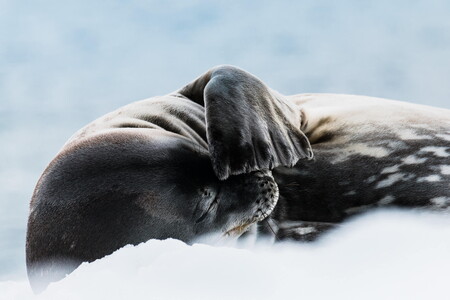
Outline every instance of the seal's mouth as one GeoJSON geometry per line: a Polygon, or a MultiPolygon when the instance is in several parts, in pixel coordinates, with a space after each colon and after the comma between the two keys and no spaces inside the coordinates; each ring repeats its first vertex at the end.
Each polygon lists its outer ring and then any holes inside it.
{"type": "Polygon", "coordinates": [[[239,236],[241,235],[248,230],[250,226],[256,222],[256,221],[248,223],[247,223],[234,227],[223,234],[226,236],[239,236]]]}
{"type": "Polygon", "coordinates": [[[256,212],[254,216],[251,219],[244,221],[239,222],[238,225],[234,224],[231,228],[224,233],[224,236],[231,236],[238,237],[247,231],[250,227],[252,225],[265,219],[270,215],[274,208],[277,202],[276,200],[269,203],[268,203],[263,207],[259,207],[256,212]]]}

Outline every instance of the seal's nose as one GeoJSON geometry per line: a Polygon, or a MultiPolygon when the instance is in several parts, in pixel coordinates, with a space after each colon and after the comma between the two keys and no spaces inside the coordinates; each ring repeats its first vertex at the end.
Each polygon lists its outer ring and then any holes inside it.
{"type": "Polygon", "coordinates": [[[253,206],[253,207],[257,213],[258,218],[262,218],[266,217],[271,213],[277,202],[279,197],[279,191],[278,186],[275,181],[270,170],[263,170],[254,172],[244,175],[244,193],[251,195],[249,205],[253,206]]]}
{"type": "Polygon", "coordinates": [[[259,195],[256,201],[257,204],[261,204],[261,203],[277,201],[278,199],[278,187],[272,176],[269,176],[265,175],[262,177],[258,177],[256,184],[258,185],[259,195]]]}
{"type": "Polygon", "coordinates": [[[260,221],[266,218],[274,209],[279,197],[279,190],[277,185],[270,171],[265,171],[256,175],[256,182],[258,191],[258,195],[256,199],[256,213],[255,218],[260,221]]]}

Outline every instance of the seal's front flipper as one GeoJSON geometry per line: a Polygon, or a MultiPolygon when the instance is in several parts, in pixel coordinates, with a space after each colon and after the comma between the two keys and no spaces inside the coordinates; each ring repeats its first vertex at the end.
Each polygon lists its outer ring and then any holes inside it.
{"type": "Polygon", "coordinates": [[[312,151],[308,139],[300,130],[301,116],[298,108],[281,95],[270,89],[260,80],[254,76],[238,68],[230,66],[221,66],[214,68],[177,92],[205,107],[205,113],[208,144],[214,170],[219,179],[225,179],[230,176],[265,169],[272,169],[279,166],[294,166],[300,158],[312,158],[312,151]]]}

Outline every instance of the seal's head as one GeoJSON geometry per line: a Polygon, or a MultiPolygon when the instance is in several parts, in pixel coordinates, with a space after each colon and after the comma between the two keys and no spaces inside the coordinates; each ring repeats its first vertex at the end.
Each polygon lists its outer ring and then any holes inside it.
{"type": "Polygon", "coordinates": [[[211,189],[205,188],[203,194],[205,198],[199,201],[194,213],[195,217],[194,230],[196,235],[200,234],[219,233],[226,236],[238,236],[244,232],[253,224],[266,218],[273,211],[278,199],[278,188],[272,176],[270,171],[257,171],[252,173],[228,177],[230,178],[220,182],[216,189],[211,189]]]}
{"type": "Polygon", "coordinates": [[[160,175],[152,178],[164,178],[163,182],[153,182],[136,200],[136,204],[143,209],[145,214],[144,218],[148,224],[148,229],[142,240],[147,240],[151,238],[176,238],[189,243],[194,242],[205,236],[217,236],[234,237],[238,236],[247,230],[249,226],[266,218],[273,211],[278,199],[278,187],[270,171],[257,171],[247,174],[232,176],[225,180],[218,180],[212,169],[209,157],[200,154],[196,157],[181,155],[179,159],[172,160],[165,163],[164,176],[160,175]]]}
{"type": "Polygon", "coordinates": [[[171,150],[170,158],[165,161],[159,160],[164,165],[156,170],[159,174],[153,174],[145,190],[136,201],[137,205],[143,208],[149,224],[148,229],[149,234],[142,240],[147,240],[151,238],[176,238],[189,243],[196,241],[201,237],[215,235],[236,237],[246,231],[249,226],[267,217],[273,211],[278,199],[278,187],[269,170],[251,172],[251,173],[232,176],[225,180],[219,180],[212,169],[209,153],[197,147],[195,152],[188,147],[189,152],[186,152],[184,147],[178,145],[171,150]],[[157,181],[151,182],[152,178],[157,181]]]}
{"type": "Polygon", "coordinates": [[[89,138],[67,146],[51,163],[38,182],[31,204],[27,235],[27,264],[30,281],[36,291],[42,290],[48,283],[62,278],[83,262],[89,262],[107,255],[128,244],[137,244],[152,239],[175,238],[190,243],[205,235],[237,236],[244,232],[249,226],[267,217],[274,208],[278,198],[278,187],[269,171],[256,171],[251,173],[232,176],[225,180],[219,180],[213,170],[208,151],[196,144],[169,133],[136,132],[120,129],[89,138]]]}

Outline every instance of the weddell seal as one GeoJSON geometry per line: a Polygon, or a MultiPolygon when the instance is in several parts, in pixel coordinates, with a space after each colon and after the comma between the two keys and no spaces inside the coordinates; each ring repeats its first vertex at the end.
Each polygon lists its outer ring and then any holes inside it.
{"type": "Polygon", "coordinates": [[[103,257],[128,244],[137,244],[152,239],[176,238],[191,243],[203,235],[238,236],[252,227],[264,234],[274,235],[277,240],[292,239],[308,241],[351,216],[379,207],[404,207],[448,211],[450,206],[450,110],[441,109],[389,100],[358,96],[323,94],[280,95],[254,76],[234,66],[217,66],[179,90],[168,95],[132,103],[102,117],[83,128],[70,139],[45,170],[36,186],[30,205],[26,246],[27,271],[32,288],[39,293],[49,282],[59,280],[82,263],[103,257]]]}

